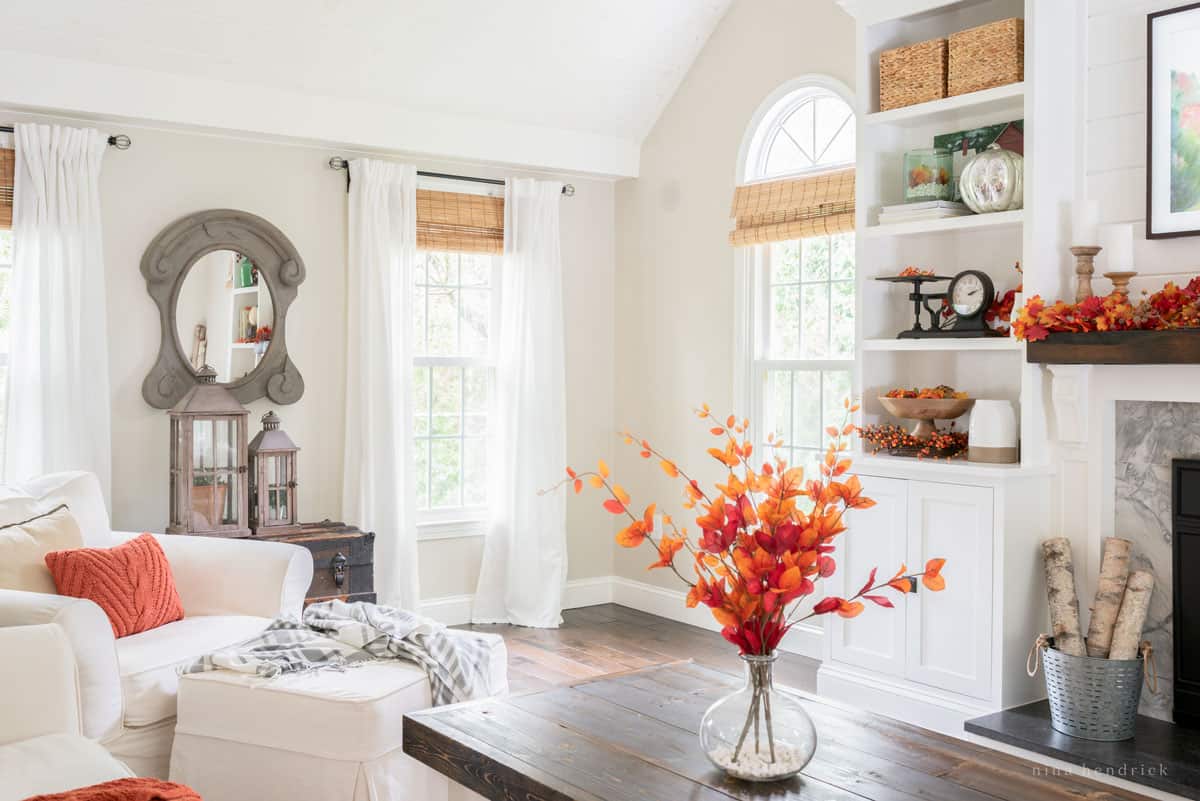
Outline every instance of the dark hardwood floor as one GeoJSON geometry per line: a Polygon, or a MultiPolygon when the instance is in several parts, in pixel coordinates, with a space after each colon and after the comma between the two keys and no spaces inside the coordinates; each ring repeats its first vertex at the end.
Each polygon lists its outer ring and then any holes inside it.
{"type": "MultiPolygon", "coordinates": [[[[1149,801],[1148,797],[1096,782],[1091,778],[1055,771],[994,749],[844,707],[813,703],[807,705],[822,734],[818,758],[806,769],[805,780],[814,786],[798,794],[785,787],[733,792],[737,798],[785,798],[858,801],[1149,801]]],[[[613,604],[564,611],[564,625],[555,631],[508,626],[474,626],[465,628],[502,634],[508,646],[511,690],[515,694],[552,689],[550,696],[590,691],[578,683],[598,677],[691,658],[702,667],[740,676],[743,670],[735,648],[711,632],[613,604]]],[[[814,693],[817,661],[784,653],[777,662],[776,682],[814,693]]],[[[659,724],[653,706],[629,705],[638,720],[627,725],[618,741],[646,736],[639,727],[659,724]]],[[[571,724],[553,720],[555,737],[575,737],[587,715],[571,724]]],[[[540,703],[537,696],[530,695],[495,702],[517,706],[540,703]]],[[[688,685],[689,692],[664,704],[663,709],[685,703],[696,687],[688,685]]],[[[638,682],[653,678],[642,674],[611,679],[617,682],[638,682]]],[[[679,692],[677,676],[664,692],[679,692]]],[[[703,668],[682,668],[684,674],[703,673],[703,668]]],[[[591,732],[589,743],[608,740],[591,732]]],[[[613,798],[634,798],[618,791],[613,798]]],[[[482,736],[469,726],[464,730],[482,736]]]]}
{"type": "MultiPolygon", "coordinates": [[[[614,604],[607,604],[563,611],[564,625],[558,629],[534,629],[508,625],[487,625],[463,627],[503,635],[508,649],[510,688],[515,693],[541,689],[607,674],[687,659],[720,671],[742,675],[742,663],[734,647],[724,640],[719,634],[614,604]]],[[[815,691],[817,662],[797,655],[782,654],[776,666],[775,678],[778,683],[811,692],[815,691]]]]}

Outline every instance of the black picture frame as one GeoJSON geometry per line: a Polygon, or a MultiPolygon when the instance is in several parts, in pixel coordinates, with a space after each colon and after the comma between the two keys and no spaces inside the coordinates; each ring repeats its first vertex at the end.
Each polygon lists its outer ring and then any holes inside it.
{"type": "MultiPolygon", "coordinates": [[[[1194,14],[1200,29],[1200,2],[1196,2],[1147,14],[1147,35],[1146,99],[1147,117],[1145,217],[1146,238],[1151,240],[1176,238],[1200,235],[1200,222],[1194,228],[1182,229],[1165,227],[1165,221],[1156,214],[1154,206],[1155,164],[1154,152],[1155,148],[1156,118],[1165,117],[1158,122],[1170,127],[1170,109],[1155,108],[1155,56],[1156,21],[1176,14],[1194,14]]],[[[1163,165],[1160,160],[1158,169],[1170,169],[1170,165],[1163,165]]]]}

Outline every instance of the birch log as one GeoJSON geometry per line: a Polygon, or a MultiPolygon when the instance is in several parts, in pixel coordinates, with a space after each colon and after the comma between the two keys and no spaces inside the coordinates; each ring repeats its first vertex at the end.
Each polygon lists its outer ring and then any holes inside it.
{"type": "Polygon", "coordinates": [[[1113,631],[1109,659],[1135,659],[1138,653],[1143,629],[1149,608],[1151,595],[1155,580],[1152,573],[1145,571],[1134,571],[1129,576],[1122,602],[1113,631]]]}
{"type": "Polygon", "coordinates": [[[1085,649],[1080,624],[1078,603],[1075,586],[1070,541],[1065,536],[1046,540],[1042,544],[1048,599],[1051,621],[1051,632],[1055,641],[1055,647],[1061,652],[1075,656],[1085,656],[1085,649]]]}
{"type": "Polygon", "coordinates": [[[1113,537],[1104,539],[1100,574],[1095,599],[1092,605],[1086,644],[1088,657],[1108,658],[1115,623],[1122,603],[1128,579],[1131,541],[1113,537]]]}

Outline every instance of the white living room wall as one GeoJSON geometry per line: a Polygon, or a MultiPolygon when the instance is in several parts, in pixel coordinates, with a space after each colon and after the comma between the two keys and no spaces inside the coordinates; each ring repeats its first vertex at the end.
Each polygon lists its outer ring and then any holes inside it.
{"type": "MultiPolygon", "coordinates": [[[[328,169],[330,155],[356,155],[344,149],[136,127],[127,123],[42,119],[130,134],[134,143],[128,152],[108,151],[101,176],[110,335],[113,451],[112,523],[117,529],[162,531],[167,519],[168,422],[166,413],[148,406],[141,398],[141,382],[157,355],[159,320],[139,269],[141,253],[160,229],[185,214],[208,208],[235,208],[258,214],[275,224],[294,242],[306,264],[307,276],[291,309],[288,325],[289,352],[307,383],[304,397],[292,406],[276,407],[264,399],[249,405],[252,432],[268,408],[275,408],[289,433],[301,447],[299,507],[303,520],[340,519],[344,398],[346,225],[347,219],[346,173],[328,169]]],[[[612,448],[613,392],[614,188],[610,181],[563,176],[577,187],[574,197],[562,200],[562,242],[567,345],[568,451],[572,459],[609,456],[612,448]]],[[[423,541],[420,548],[422,597],[435,598],[473,592],[482,550],[481,537],[423,541]]],[[[611,574],[609,522],[574,504],[567,514],[571,579],[611,574]]],[[[479,165],[418,160],[421,169],[499,177],[518,173],[479,165]]],[[[0,112],[0,124],[36,119],[27,114],[0,112]]]]}
{"type": "MultiPolygon", "coordinates": [[[[1088,11],[1086,162],[1086,195],[1100,202],[1102,223],[1134,223],[1136,269],[1141,273],[1133,285],[1137,288],[1158,289],[1167,280],[1185,280],[1200,271],[1195,239],[1145,240],[1145,214],[1147,107],[1147,14],[1183,5],[1182,0],[1089,0],[1088,11]]],[[[1097,275],[1109,268],[1102,252],[1097,258],[1097,275]]]]}
{"type": "MultiPolygon", "coordinates": [[[[721,414],[750,412],[734,408],[734,253],[727,240],[738,153],[744,133],[761,101],[784,82],[805,74],[821,73],[854,87],[855,21],[832,0],[756,0],[734,4],[708,41],[688,75],[643,144],[640,177],[618,183],[617,191],[616,423],[649,438],[703,481],[721,477],[705,451],[711,438],[691,411],[705,401],[721,414]]],[[[635,449],[618,447],[614,468],[638,508],[654,499],[681,523],[694,527],[680,506],[681,486],[667,480],[657,467],[640,459],[635,449]]],[[[682,585],[668,570],[645,571],[653,558],[649,550],[616,549],[617,600],[634,598],[621,590],[647,597],[644,587],[631,587],[628,582],[649,582],[664,589],[679,590],[682,585]]],[[[597,517],[604,515],[595,497],[582,501],[597,517]]]]}

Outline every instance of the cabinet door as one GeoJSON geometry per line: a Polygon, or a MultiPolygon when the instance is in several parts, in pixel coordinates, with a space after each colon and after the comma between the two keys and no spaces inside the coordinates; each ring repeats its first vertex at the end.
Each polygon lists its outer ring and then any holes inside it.
{"type": "MultiPolygon", "coordinates": [[[[837,562],[837,570],[832,579],[816,596],[834,595],[850,597],[860,590],[873,568],[878,568],[877,580],[886,580],[906,559],[907,481],[898,479],[863,477],[864,494],[877,502],[871,509],[849,511],[846,518],[848,530],[835,541],[839,548],[833,555],[837,562]]],[[[867,601],[863,613],[848,622],[834,614],[829,615],[832,659],[882,673],[903,677],[905,658],[905,617],[901,602],[893,610],[881,607],[867,601]]],[[[892,598],[896,594],[882,592],[892,598]]]]}
{"type": "Polygon", "coordinates": [[[909,567],[912,572],[921,572],[928,559],[939,557],[947,559],[942,571],[947,587],[937,593],[928,590],[919,582],[916,596],[907,596],[907,678],[932,686],[985,699],[990,697],[991,669],[992,602],[993,492],[991,488],[911,481],[908,488],[909,567]]]}

